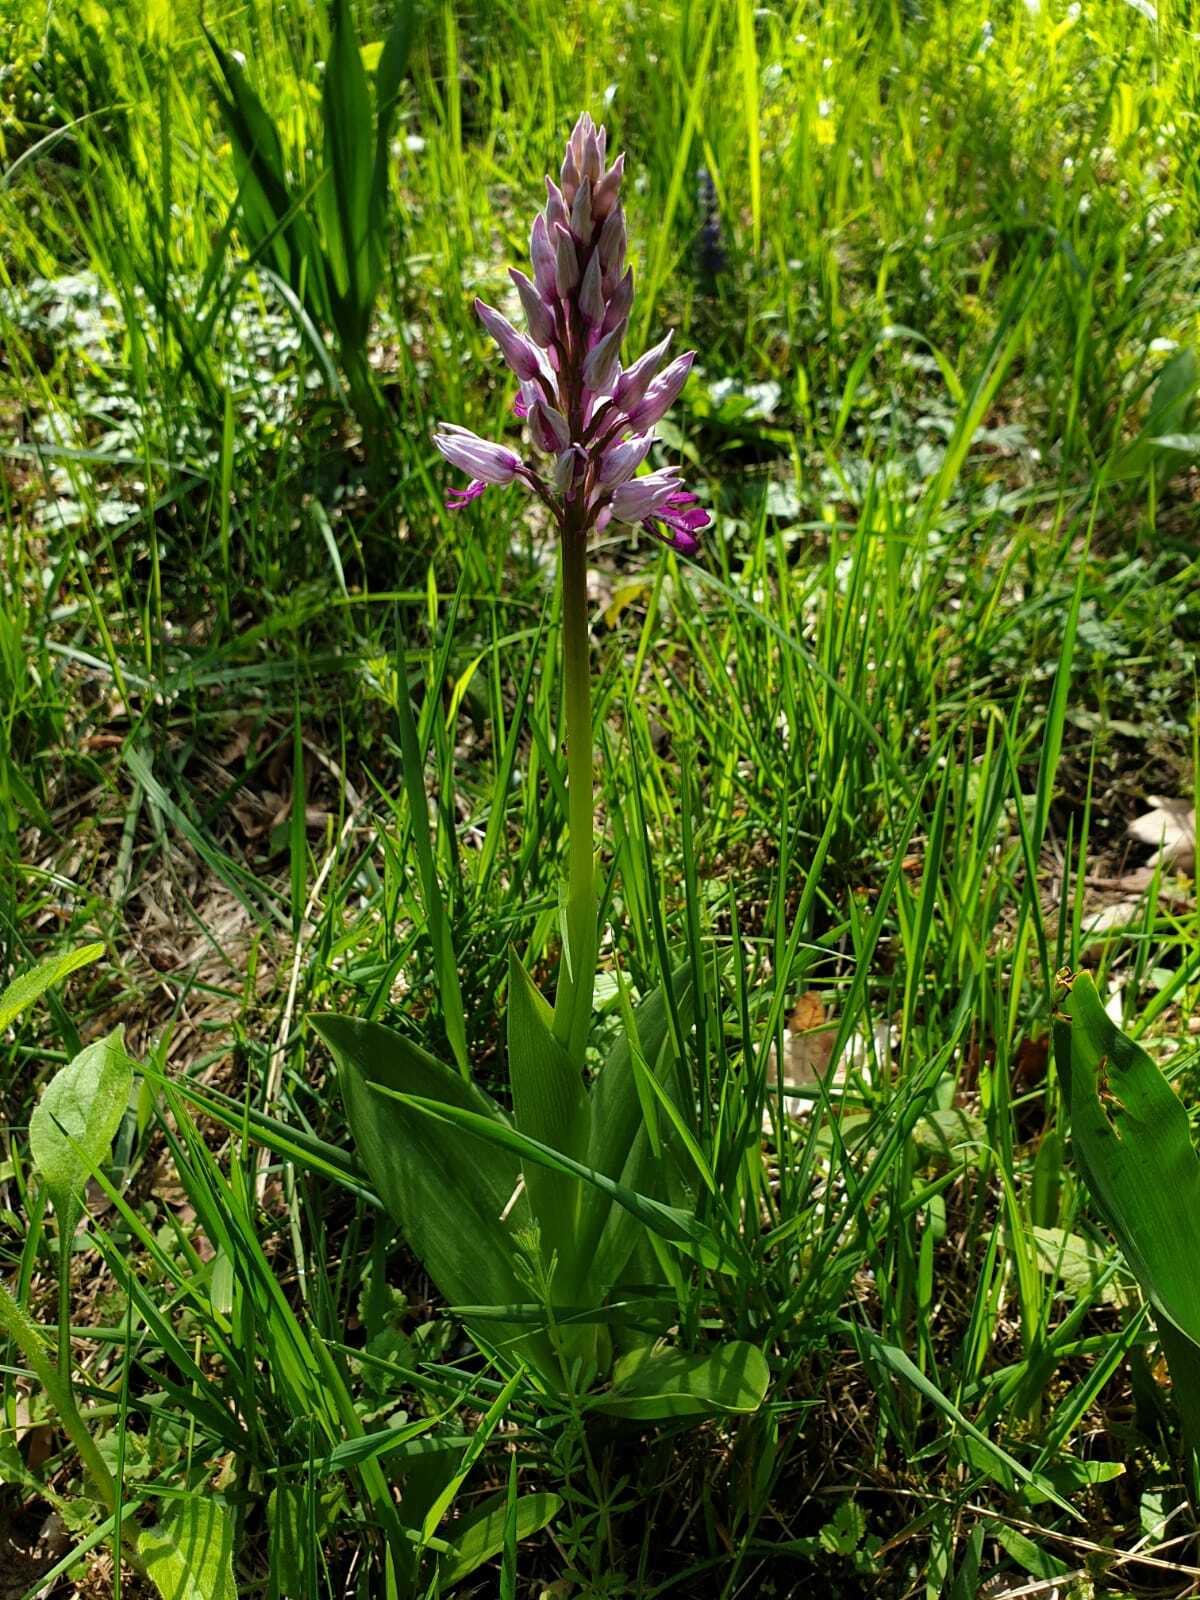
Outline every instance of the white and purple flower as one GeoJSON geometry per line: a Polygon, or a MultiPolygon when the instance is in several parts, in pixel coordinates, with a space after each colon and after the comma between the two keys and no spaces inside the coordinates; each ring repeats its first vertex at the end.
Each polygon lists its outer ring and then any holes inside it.
{"type": "Polygon", "coordinates": [[[451,424],[440,424],[433,440],[443,457],[469,474],[469,485],[453,492],[446,505],[457,510],[479,496],[487,485],[521,482],[549,506],[565,538],[581,539],[612,521],[643,525],[681,553],[693,554],[709,518],[674,466],[636,476],[654,441],[653,429],[681,393],[695,357],[691,351],[665,365],[670,334],[625,370],[619,358],[633,299],[633,273],[625,266],[626,226],[620,195],[624,156],[606,167],[607,131],[582,114],[566,146],[557,184],[547,176],[547,202],[534,221],[529,242],[533,276],[510,269],[525,315],[529,335],[521,334],[497,310],[476,299],[476,311],[521,385],[513,411],[527,422],[535,449],[550,460],[545,473],[512,450],[451,424]]]}

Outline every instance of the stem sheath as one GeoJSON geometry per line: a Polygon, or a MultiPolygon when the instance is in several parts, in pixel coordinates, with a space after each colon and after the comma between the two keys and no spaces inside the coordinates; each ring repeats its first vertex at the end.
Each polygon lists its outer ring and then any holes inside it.
{"type": "Polygon", "coordinates": [[[573,507],[562,532],[561,551],[564,705],[568,790],[568,869],[566,923],[567,945],[556,998],[554,1033],[575,1061],[581,1061],[591,1015],[597,940],[593,853],[594,797],[590,645],[587,602],[587,533],[573,507]]]}

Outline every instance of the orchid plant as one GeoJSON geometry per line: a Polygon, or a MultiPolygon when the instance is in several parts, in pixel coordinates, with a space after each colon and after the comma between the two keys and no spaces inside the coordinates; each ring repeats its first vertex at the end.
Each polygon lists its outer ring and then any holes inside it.
{"type": "Polygon", "coordinates": [[[594,790],[587,572],[589,537],[612,522],[645,526],[679,552],[693,553],[708,518],[673,466],[639,474],[654,441],[654,428],[680,393],[694,359],[689,352],[669,361],[670,335],[626,368],[619,359],[634,296],[620,195],[624,158],[606,165],[606,133],[581,115],[531,233],[532,276],[512,271],[529,330],[523,334],[489,304],[475,306],[520,385],[514,408],[529,430],[530,456],[450,423],[440,424],[434,441],[442,455],[469,477],[447,500],[453,510],[475,501],[490,486],[521,485],[544,503],[559,533],[569,840],[564,947],[553,1010],[511,953],[507,1027],[512,1116],[461,1073],[379,1024],[330,1015],[313,1019],[337,1059],[349,1126],[375,1190],[446,1299],[500,1366],[523,1366],[543,1389],[588,1408],[641,1419],[755,1410],[769,1379],[761,1350],[736,1340],[694,1354],[656,1344],[673,1322],[680,1254],[707,1271],[728,1272],[737,1249],[698,1219],[681,1135],[695,1108],[682,1102],[675,1041],[691,1017],[688,968],[643,999],[589,1086],[586,1067],[598,942],[593,846],[594,790]],[[609,1308],[617,1290],[643,1308],[630,1327],[609,1308]]]}
{"type": "Polygon", "coordinates": [[[584,112],[568,140],[557,184],[546,176],[547,204],[534,217],[530,237],[532,277],[515,268],[509,270],[526,316],[527,334],[520,333],[498,310],[476,298],[475,310],[520,384],[513,410],[527,423],[535,461],[452,423],[441,423],[433,441],[445,459],[471,476],[446,502],[453,510],[467,505],[491,485],[520,484],[544,502],[557,526],[560,543],[565,724],[569,804],[569,846],[566,927],[567,949],[556,998],[554,1032],[575,1060],[580,1060],[591,1013],[596,942],[592,835],[594,808],[586,573],[589,535],[613,521],[646,528],[683,554],[693,554],[709,518],[672,465],[638,476],[655,440],[654,428],[680,394],[695,358],[690,351],[668,362],[671,333],[625,369],[619,358],[633,302],[633,272],[626,263],[627,233],[621,194],[625,156],[607,165],[607,131],[584,112]]]}

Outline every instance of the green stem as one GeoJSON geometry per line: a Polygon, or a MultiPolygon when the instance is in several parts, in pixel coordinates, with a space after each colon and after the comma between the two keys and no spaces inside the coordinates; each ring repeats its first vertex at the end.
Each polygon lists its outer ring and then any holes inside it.
{"type": "Polygon", "coordinates": [[[555,1004],[554,1033],[575,1061],[581,1061],[591,1017],[597,943],[593,850],[594,796],[590,642],[587,601],[587,535],[574,511],[564,529],[561,544],[563,672],[568,791],[568,871],[566,921],[567,943],[555,1004]]]}

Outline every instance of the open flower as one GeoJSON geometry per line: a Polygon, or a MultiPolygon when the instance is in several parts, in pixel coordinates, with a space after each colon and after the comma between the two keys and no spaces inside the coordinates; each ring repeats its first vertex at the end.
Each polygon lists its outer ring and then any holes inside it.
{"type": "Polygon", "coordinates": [[[636,476],[654,441],[653,429],[680,394],[695,357],[691,351],[666,364],[670,334],[626,369],[619,360],[633,302],[633,276],[625,264],[627,236],[620,196],[624,156],[607,165],[607,133],[585,112],[578,120],[567,143],[557,182],[546,177],[547,204],[535,217],[530,237],[532,276],[511,268],[529,332],[523,335],[501,313],[477,298],[475,310],[521,385],[513,410],[527,423],[533,448],[550,461],[545,472],[514,451],[449,424],[440,424],[433,442],[445,458],[469,474],[470,483],[446,501],[455,510],[480,495],[486,485],[520,482],[544,500],[565,538],[582,539],[611,520],[642,525],[680,552],[692,554],[709,519],[674,467],[636,476]]]}

